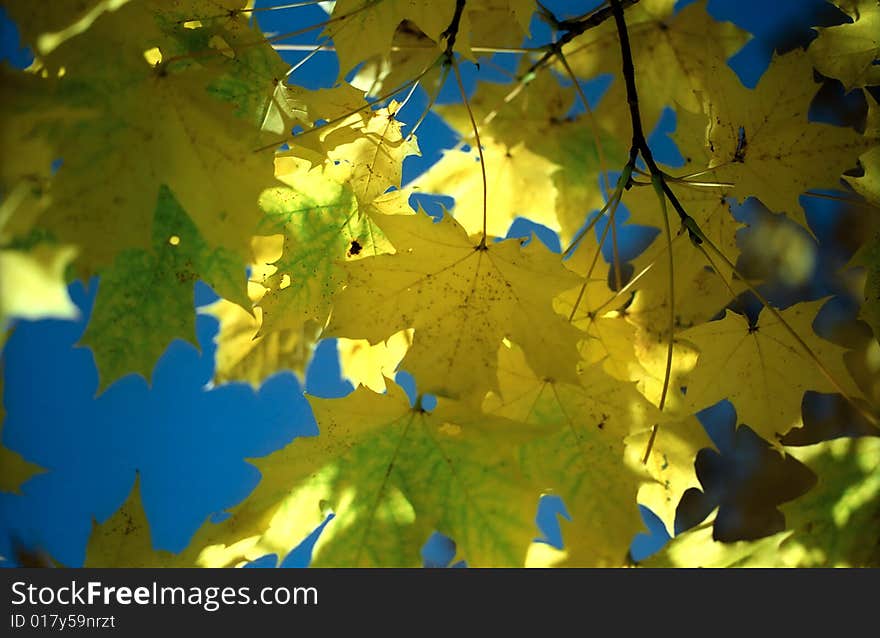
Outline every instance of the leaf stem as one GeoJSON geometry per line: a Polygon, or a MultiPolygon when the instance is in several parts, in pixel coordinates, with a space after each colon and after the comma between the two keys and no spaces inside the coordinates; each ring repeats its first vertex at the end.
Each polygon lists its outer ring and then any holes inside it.
{"type": "Polygon", "coordinates": [[[484,156],[479,134],[479,131],[469,103],[458,66],[457,62],[450,56],[449,63],[452,67],[461,96],[466,108],[472,127],[474,133],[475,143],[480,159],[480,164],[482,176],[482,237],[478,248],[482,250],[486,249],[487,245],[486,241],[487,233],[487,177],[484,156]]]}

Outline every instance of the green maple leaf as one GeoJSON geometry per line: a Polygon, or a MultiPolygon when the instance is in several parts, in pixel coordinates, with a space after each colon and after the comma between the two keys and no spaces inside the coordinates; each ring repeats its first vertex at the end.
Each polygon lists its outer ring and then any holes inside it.
{"type": "Polygon", "coordinates": [[[334,515],[314,547],[315,566],[415,566],[421,564],[420,547],[435,529],[454,538],[465,559],[472,565],[522,565],[535,532],[534,519],[539,489],[523,477],[516,462],[516,450],[535,433],[533,428],[442,400],[431,413],[411,406],[402,390],[389,382],[387,395],[380,395],[362,387],[344,399],[310,399],[321,431],[317,437],[302,438],[256,463],[264,477],[254,493],[221,524],[208,524],[197,534],[192,547],[205,548],[198,561],[204,565],[225,565],[271,553],[283,556],[298,544],[332,511],[334,515]]]}
{"type": "Polygon", "coordinates": [[[88,326],[80,342],[93,350],[98,368],[101,390],[124,374],[135,372],[149,380],[156,362],[174,338],[183,339],[197,346],[194,315],[194,285],[200,278],[208,283],[221,295],[241,305],[249,305],[249,300],[239,294],[245,283],[245,265],[235,253],[225,248],[210,248],[169,190],[162,187],[155,209],[151,250],[131,249],[120,253],[110,267],[105,269],[88,326]]]}
{"type": "Polygon", "coordinates": [[[596,367],[587,368],[575,384],[537,377],[530,369],[520,348],[501,347],[499,358],[499,376],[500,396],[490,393],[483,405],[487,412],[539,427],[544,435],[523,447],[521,456],[524,472],[537,483],[562,497],[572,518],[563,535],[568,564],[572,566],[615,566],[623,564],[631,539],[641,526],[635,502],[640,483],[645,477],[625,463],[624,439],[632,432],[649,428],[660,412],[637,392],[634,385],[613,379],[596,367]]]}
{"type": "Polygon", "coordinates": [[[271,105],[277,81],[282,78],[286,67],[269,45],[253,46],[260,36],[237,17],[208,20],[198,28],[185,28],[179,16],[218,15],[214,4],[191,2],[182,6],[133,1],[116,10],[100,14],[86,31],[63,42],[44,58],[43,109],[56,110],[62,106],[77,116],[57,117],[42,130],[64,164],[52,182],[52,202],[37,222],[55,233],[58,239],[83,247],[78,262],[79,272],[87,276],[109,263],[120,250],[148,247],[153,212],[161,186],[168,186],[211,246],[224,246],[247,259],[250,239],[259,221],[258,197],[263,189],[273,184],[271,153],[254,153],[264,142],[259,126],[271,105]]]}

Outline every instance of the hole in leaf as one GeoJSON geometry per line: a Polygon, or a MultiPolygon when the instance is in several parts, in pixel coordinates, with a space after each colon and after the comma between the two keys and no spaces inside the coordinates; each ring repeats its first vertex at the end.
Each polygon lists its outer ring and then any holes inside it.
{"type": "Polygon", "coordinates": [[[158,47],[154,47],[144,51],[143,54],[145,61],[151,66],[156,66],[162,62],[162,54],[158,47]]]}

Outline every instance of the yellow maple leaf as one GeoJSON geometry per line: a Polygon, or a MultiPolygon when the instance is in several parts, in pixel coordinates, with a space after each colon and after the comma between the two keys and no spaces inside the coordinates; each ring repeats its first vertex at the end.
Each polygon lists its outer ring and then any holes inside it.
{"type": "Polygon", "coordinates": [[[485,391],[497,384],[497,350],[505,336],[523,347],[530,364],[538,373],[561,380],[574,379],[577,356],[576,345],[578,331],[553,311],[552,300],[560,292],[578,285],[578,279],[563,267],[560,260],[535,240],[523,247],[518,239],[483,245],[477,238],[469,237],[457,222],[447,216],[435,224],[430,217],[422,214],[413,216],[386,216],[378,222],[397,252],[346,264],[348,286],[338,296],[327,331],[328,335],[367,339],[373,344],[402,329],[415,328],[414,342],[401,366],[413,374],[422,391],[453,397],[472,397],[480,402],[485,391]]]}
{"type": "MultiPolygon", "coordinates": [[[[710,117],[708,125],[703,131],[679,127],[675,136],[676,141],[687,138],[703,140],[702,157],[691,157],[698,169],[705,167],[709,169],[701,179],[731,184],[729,194],[741,201],[751,196],[758,197],[771,211],[784,212],[803,227],[808,228],[798,197],[811,188],[839,187],[841,173],[855,165],[859,156],[877,143],[877,139],[861,135],[851,129],[808,121],[809,105],[818,87],[811,81],[813,72],[809,56],[799,50],[781,56],[776,55],[754,91],[744,88],[730,68],[718,67],[712,75],[703,96],[703,112],[710,117]]],[[[685,120],[683,124],[693,124],[693,120],[685,120]]]]}
{"type": "Polygon", "coordinates": [[[406,157],[420,154],[415,136],[404,137],[401,132],[402,125],[395,117],[401,105],[393,100],[387,107],[361,114],[362,122],[358,125],[340,127],[326,134],[322,139],[328,158],[339,166],[337,170],[341,171],[347,168],[349,172],[346,180],[350,185],[359,203],[361,216],[367,214],[372,203],[392,188],[400,188],[403,162],[406,157]]]}
{"type": "MultiPolygon", "coordinates": [[[[331,310],[333,297],[345,281],[341,261],[361,258],[390,251],[390,246],[370,215],[363,214],[349,181],[351,173],[335,170],[332,164],[313,168],[290,156],[276,159],[277,176],[286,186],[265,191],[260,201],[266,217],[259,231],[267,235],[277,233],[283,237],[281,255],[272,261],[272,268],[261,272],[262,278],[255,277],[266,291],[257,303],[262,313],[260,335],[283,331],[299,334],[307,322],[315,322],[322,328],[331,310]]],[[[381,199],[374,189],[369,196],[381,199]]],[[[365,177],[359,184],[364,187],[365,177]]]]}
{"type": "Polygon", "coordinates": [[[824,75],[841,80],[847,93],[857,87],[880,84],[880,69],[875,62],[880,56],[880,4],[877,0],[856,0],[837,3],[852,18],[853,22],[831,27],[817,27],[818,37],[811,42],[808,51],[818,71],[824,75]]]}
{"type": "MultiPolygon", "coordinates": [[[[764,308],[753,327],[741,315],[728,311],[723,319],[702,324],[681,333],[679,337],[694,343],[700,350],[699,359],[688,380],[686,400],[694,411],[710,406],[723,399],[728,399],[736,409],[739,422],[747,425],[769,442],[778,445],[778,437],[792,429],[802,426],[801,407],[804,391],[839,392],[838,388],[825,376],[816,363],[793,338],[779,319],[764,308]]],[[[781,316],[804,341],[834,380],[851,397],[858,397],[860,393],[844,364],[843,358],[844,348],[816,336],[811,325],[825,300],[797,303],[780,312],[781,316]]]]}
{"type": "MultiPolygon", "coordinates": [[[[675,297],[674,301],[675,321],[673,328],[678,331],[710,319],[728,304],[735,295],[742,291],[742,284],[734,277],[731,269],[710,253],[709,258],[689,240],[688,234],[682,230],[674,211],[669,207],[667,213],[673,235],[672,248],[675,297]]],[[[629,317],[642,328],[660,336],[669,334],[669,290],[668,241],[663,228],[662,211],[654,190],[649,187],[638,187],[626,192],[623,200],[630,212],[629,223],[659,227],[660,232],[650,245],[632,261],[634,272],[638,278],[630,288],[639,292],[629,311],[629,317]]],[[[744,226],[732,216],[727,189],[672,184],[671,188],[686,211],[699,225],[704,233],[733,264],[740,253],[736,240],[736,231],[744,226]]]]}
{"type": "MultiPolygon", "coordinates": [[[[645,467],[652,480],[646,482],[639,488],[638,503],[647,507],[661,519],[670,535],[674,535],[676,510],[685,490],[701,487],[694,466],[694,459],[700,449],[715,447],[697,418],[691,416],[679,421],[664,419],[658,427],[645,467]]],[[[626,440],[626,453],[631,464],[642,464],[652,435],[651,429],[629,436],[626,440]]]]}
{"type": "MultiPolygon", "coordinates": [[[[456,8],[456,0],[338,0],[323,34],[333,38],[340,64],[340,75],[344,75],[363,61],[373,58],[388,58],[396,31],[402,22],[409,21],[434,42],[446,46],[443,36],[451,24],[456,8]]],[[[460,17],[454,50],[469,58],[473,57],[471,50],[472,41],[491,46],[512,46],[518,44],[529,31],[529,21],[534,10],[533,0],[484,0],[478,3],[466,3],[460,17]]]]}
{"type": "MultiPolygon", "coordinates": [[[[674,12],[675,0],[643,0],[625,12],[632,50],[641,113],[645,130],[652,131],[664,107],[681,107],[695,112],[700,107],[698,92],[705,88],[705,82],[715,66],[720,66],[748,40],[748,34],[729,22],[717,21],[707,13],[704,1],[690,4],[678,13],[674,12]]],[[[575,74],[586,79],[604,73],[613,73],[617,77],[602,102],[614,108],[604,110],[609,117],[602,119],[625,140],[630,134],[628,121],[619,115],[627,110],[624,84],[620,76],[622,67],[619,42],[614,20],[609,20],[598,28],[589,30],[569,43],[563,50],[575,74]]]]}
{"type": "MultiPolygon", "coordinates": [[[[526,217],[555,231],[561,230],[549,202],[555,201],[557,193],[552,176],[561,167],[534,153],[521,143],[511,148],[487,139],[482,141],[486,173],[486,199],[489,210],[486,221],[486,231],[490,236],[504,237],[515,217],[526,217]]],[[[480,156],[476,150],[465,151],[454,149],[444,152],[442,159],[412,185],[415,190],[448,195],[455,199],[454,218],[470,233],[483,232],[483,177],[479,166],[480,156]]]]}
{"type": "MultiPolygon", "coordinates": [[[[503,237],[513,219],[521,215],[559,232],[563,244],[569,242],[591,212],[605,204],[600,182],[603,158],[607,169],[624,161],[624,146],[605,130],[596,128],[588,115],[568,117],[575,98],[574,88],[561,86],[552,74],[542,73],[520,87],[515,84],[481,83],[469,102],[480,132],[487,177],[487,198],[491,212],[486,223],[490,234],[503,237]]],[[[476,152],[449,151],[413,185],[422,190],[450,195],[456,199],[454,214],[469,232],[478,232],[482,223],[482,178],[476,152]]],[[[476,144],[467,107],[457,104],[438,107],[438,111],[468,144],[476,144]]]]}

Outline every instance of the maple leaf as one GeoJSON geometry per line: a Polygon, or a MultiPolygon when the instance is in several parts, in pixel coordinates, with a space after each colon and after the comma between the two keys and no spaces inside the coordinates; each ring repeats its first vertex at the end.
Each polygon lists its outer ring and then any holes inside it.
{"type": "Polygon", "coordinates": [[[702,110],[710,119],[705,130],[693,130],[693,119],[685,120],[686,128],[679,127],[674,137],[677,142],[687,138],[703,140],[702,156],[688,154],[698,167],[710,168],[701,179],[731,184],[729,194],[741,201],[751,196],[758,197],[770,210],[784,212],[809,231],[798,197],[811,188],[838,187],[842,173],[855,165],[858,156],[877,144],[877,139],[861,135],[851,129],[808,121],[809,105],[817,90],[812,80],[812,65],[808,56],[799,50],[782,56],[776,55],[754,91],[744,88],[730,68],[722,67],[715,69],[704,93],[702,110]]]}
{"type": "Polygon", "coordinates": [[[829,27],[817,28],[818,37],[811,42],[808,51],[817,70],[824,75],[841,80],[847,93],[857,87],[880,84],[880,68],[875,64],[880,55],[880,5],[876,0],[856,0],[852,2],[838,2],[838,6],[852,18],[852,23],[829,27]]]}
{"type": "Polygon", "coordinates": [[[201,278],[224,297],[246,307],[250,301],[240,293],[245,284],[245,266],[237,255],[225,248],[210,248],[169,190],[163,187],[160,191],[153,225],[152,250],[130,249],[119,254],[112,265],[104,270],[89,323],[80,343],[91,348],[94,353],[102,389],[120,377],[131,372],[139,373],[149,381],[155,364],[172,340],[179,337],[198,347],[195,332],[194,309],[194,284],[201,278]]]}
{"type": "Polygon", "coordinates": [[[520,454],[525,475],[562,498],[571,517],[565,533],[567,562],[573,566],[614,566],[623,564],[630,540],[642,525],[634,502],[643,476],[624,462],[624,438],[632,432],[648,428],[660,413],[636,391],[635,385],[614,379],[595,366],[583,371],[576,383],[558,382],[537,376],[529,367],[521,349],[502,346],[499,351],[499,394],[488,395],[482,408],[487,412],[539,427],[544,435],[525,445],[520,454]]]}
{"type": "MultiPolygon", "coordinates": [[[[299,329],[281,329],[261,335],[262,309],[258,306],[248,311],[238,304],[220,298],[213,304],[200,308],[200,312],[215,317],[219,323],[219,329],[214,339],[216,346],[214,380],[216,384],[232,381],[246,381],[257,389],[267,377],[284,368],[297,374],[301,381],[321,328],[316,322],[307,320],[299,329]]],[[[252,241],[255,262],[249,267],[251,278],[248,282],[248,295],[251,302],[258,303],[267,290],[259,282],[275,272],[275,267],[270,264],[281,256],[283,239],[281,235],[255,236],[252,241]]]]}
{"type": "Polygon", "coordinates": [[[401,187],[403,161],[407,156],[419,154],[417,139],[413,136],[404,138],[401,132],[402,125],[395,117],[401,105],[393,100],[388,107],[375,110],[363,115],[364,120],[361,125],[338,128],[328,133],[321,141],[328,150],[328,158],[340,167],[339,171],[347,170],[346,177],[360,205],[360,215],[370,213],[370,206],[390,189],[401,187]]]}
{"type": "Polygon", "coordinates": [[[57,105],[50,107],[45,104],[45,79],[34,73],[25,73],[12,69],[5,63],[0,63],[0,89],[4,97],[0,107],[0,137],[4,142],[2,147],[3,159],[0,163],[0,192],[3,198],[0,208],[0,239],[4,244],[18,237],[28,236],[36,221],[51,201],[50,192],[53,162],[56,158],[53,147],[40,130],[57,117],[82,115],[79,111],[65,108],[57,105]]]}
{"type": "MultiPolygon", "coordinates": [[[[259,125],[286,67],[269,45],[252,46],[260,37],[239,18],[227,17],[190,30],[181,25],[174,7],[162,3],[132,2],[114,11],[100,14],[85,32],[62,43],[42,60],[48,70],[57,70],[61,77],[46,79],[44,108],[57,109],[59,105],[84,113],[76,118],[60,118],[47,129],[49,140],[64,163],[52,183],[53,201],[39,221],[61,240],[83,247],[77,266],[85,276],[110,263],[120,250],[147,247],[153,212],[161,185],[169,186],[210,245],[228,247],[246,259],[249,240],[259,220],[257,200],[262,189],[272,184],[271,155],[252,152],[262,141],[259,125]],[[226,48],[218,51],[209,45],[214,37],[221,38],[226,48]],[[136,33],[127,27],[133,23],[141,27],[136,33]]],[[[202,8],[210,16],[211,3],[202,8]]]]}
{"type": "MultiPolygon", "coordinates": [[[[33,476],[46,471],[46,470],[38,465],[28,461],[19,453],[5,446],[2,442],[2,434],[5,417],[3,377],[0,373],[0,492],[17,493],[22,485],[33,476]]],[[[0,354],[10,333],[4,328],[0,335],[0,354]]]]}
{"type": "MultiPolygon", "coordinates": [[[[487,234],[499,237],[505,236],[513,220],[518,217],[526,217],[557,231],[561,228],[547,201],[555,200],[557,195],[552,176],[561,167],[532,152],[522,144],[510,148],[486,138],[482,149],[486,172],[486,197],[491,213],[487,215],[487,234]]],[[[480,156],[477,150],[468,151],[453,149],[444,152],[442,159],[412,184],[414,189],[432,193],[440,193],[453,197],[456,203],[453,212],[455,219],[469,233],[482,232],[483,216],[483,177],[479,166],[480,156]]]]}
{"type": "MultiPolygon", "coordinates": [[[[860,176],[845,175],[844,180],[859,194],[875,206],[880,207],[880,146],[874,146],[860,157],[860,163],[865,173],[860,176]]],[[[865,93],[868,101],[868,114],[866,119],[865,136],[875,140],[880,139],[880,108],[876,99],[872,98],[870,93],[865,93]]]]}
{"type": "Polygon", "coordinates": [[[876,543],[865,542],[866,535],[873,538],[877,529],[878,468],[880,464],[880,442],[875,438],[865,437],[857,440],[841,439],[821,443],[803,448],[787,448],[787,453],[804,464],[818,477],[818,484],[804,496],[780,506],[787,526],[785,530],[753,541],[722,542],[712,539],[713,526],[702,526],[689,531],[676,538],[659,554],[645,564],[650,567],[874,567],[880,564],[880,554],[876,543]]]}
{"type": "MultiPolygon", "coordinates": [[[[517,85],[483,82],[469,101],[480,131],[487,177],[487,198],[491,211],[487,221],[488,233],[503,237],[514,218],[521,215],[559,232],[562,243],[568,243],[584,222],[588,213],[604,204],[599,178],[602,167],[600,156],[611,166],[624,162],[624,146],[606,131],[594,128],[587,115],[568,118],[576,93],[571,87],[562,87],[551,74],[540,74],[517,91],[517,85]]],[[[446,151],[442,159],[412,185],[423,190],[447,194],[455,198],[454,216],[471,233],[482,228],[482,179],[476,152],[446,151]]],[[[474,143],[473,129],[465,105],[438,106],[438,112],[468,143],[474,143]]]]}
{"type": "Polygon", "coordinates": [[[273,553],[283,557],[323,521],[328,507],[334,515],[314,547],[315,566],[415,566],[421,563],[419,549],[435,529],[453,538],[470,565],[522,565],[535,532],[534,518],[539,490],[520,475],[515,458],[516,449],[532,435],[534,429],[442,399],[431,413],[410,405],[402,390],[390,382],[385,396],[361,387],[346,398],[329,400],[309,397],[322,434],[300,439],[256,463],[264,477],[254,493],[221,524],[209,525],[195,536],[194,545],[205,548],[199,560],[204,565],[224,565],[273,553]],[[218,535],[224,547],[215,545],[218,535]]]}
{"type": "Polygon", "coordinates": [[[97,17],[105,11],[115,10],[130,0],[57,0],[51,3],[35,2],[28,0],[4,0],[3,7],[19,27],[21,38],[31,45],[32,49],[40,55],[46,55],[66,40],[88,29],[97,17]]]}
{"type": "MultiPolygon", "coordinates": [[[[665,106],[697,111],[700,105],[699,96],[716,66],[720,66],[747,41],[749,35],[731,23],[714,20],[706,11],[704,1],[691,4],[674,14],[675,0],[642,0],[626,11],[626,18],[631,41],[642,120],[645,130],[652,130],[665,106]]],[[[605,73],[620,74],[622,64],[617,32],[612,19],[597,28],[586,31],[562,49],[575,75],[588,78],[605,73]]],[[[606,124],[626,139],[630,129],[621,130],[623,120],[614,114],[626,111],[626,96],[623,82],[618,78],[609,89],[602,102],[615,108],[604,111],[612,117],[606,118],[606,124]]]]}
{"type": "Polygon", "coordinates": [[[404,20],[398,26],[395,32],[390,53],[375,56],[365,59],[351,79],[351,84],[366,92],[369,97],[378,97],[391,90],[407,85],[415,78],[421,77],[419,84],[430,91],[432,86],[438,92],[442,73],[441,57],[445,52],[445,42],[437,43],[421,31],[418,26],[408,20],[404,20]]]}
{"type": "Polygon", "coordinates": [[[92,530],[86,549],[84,567],[94,568],[119,567],[135,567],[139,568],[184,566],[188,564],[189,552],[177,555],[154,548],[148,520],[141,497],[140,478],[138,474],[128,497],[118,510],[100,524],[93,519],[92,530]]]}
{"type": "MultiPolygon", "coordinates": [[[[344,75],[365,59],[388,57],[398,26],[405,21],[411,22],[432,41],[439,44],[451,24],[456,8],[456,0],[337,0],[331,18],[324,30],[324,35],[333,38],[340,64],[340,75],[344,75]]],[[[469,58],[473,57],[470,47],[472,38],[483,44],[498,46],[517,45],[529,32],[529,21],[534,10],[534,0],[484,0],[479,3],[467,3],[463,8],[453,49],[469,58]]]]}
{"type": "Polygon", "coordinates": [[[777,435],[783,435],[792,428],[801,427],[801,402],[805,391],[838,392],[841,387],[853,398],[861,394],[843,363],[844,349],[830,342],[814,338],[812,324],[825,299],[797,304],[779,312],[782,319],[810,345],[810,349],[835,381],[837,387],[822,372],[816,363],[792,337],[780,320],[768,310],[763,310],[753,326],[745,318],[729,310],[722,319],[703,324],[682,332],[679,337],[694,343],[700,349],[700,356],[687,384],[687,403],[696,411],[727,398],[735,407],[741,423],[747,424],[764,439],[778,445],[777,435]]]}
{"type": "Polygon", "coordinates": [[[289,186],[267,190],[260,201],[266,217],[259,231],[265,234],[281,233],[283,237],[282,255],[272,263],[275,268],[260,281],[266,291],[258,304],[262,311],[261,334],[289,330],[299,331],[310,320],[323,326],[330,311],[333,298],[346,279],[341,261],[390,251],[390,246],[370,216],[358,214],[360,210],[350,184],[338,181],[320,167],[309,170],[292,158],[278,158],[277,163],[278,179],[289,186]]]}
{"type": "Polygon", "coordinates": [[[497,384],[497,350],[504,336],[522,346],[530,365],[540,374],[562,380],[574,380],[577,359],[576,342],[579,332],[553,311],[552,300],[557,294],[578,284],[578,279],[561,265],[560,260],[535,240],[523,247],[519,240],[508,240],[485,245],[468,236],[456,221],[445,215],[437,224],[424,214],[412,216],[386,216],[377,222],[396,250],[395,254],[378,256],[346,264],[348,286],[338,296],[326,334],[377,342],[402,329],[415,328],[413,343],[401,365],[415,376],[423,391],[457,398],[468,396],[480,401],[484,392],[497,384]]]}
{"type": "MultiPolygon", "coordinates": [[[[709,257],[690,241],[686,233],[679,231],[672,241],[674,288],[675,330],[683,329],[709,320],[730,302],[735,293],[741,292],[742,286],[733,276],[732,270],[717,258],[709,257]]],[[[669,327],[669,293],[668,248],[666,235],[661,231],[648,248],[632,261],[635,274],[641,275],[631,288],[639,292],[629,311],[630,318],[643,328],[659,335],[667,334],[669,327]]],[[[733,218],[730,208],[730,200],[726,189],[693,187],[683,184],[670,187],[686,211],[697,223],[703,232],[731,262],[735,263],[740,253],[736,240],[736,231],[744,226],[733,218]]],[[[629,223],[663,227],[662,211],[653,188],[641,187],[627,192],[623,199],[630,212],[629,223]]],[[[670,207],[667,213],[671,227],[675,229],[676,217],[670,207]]]]}
{"type": "MultiPolygon", "coordinates": [[[[857,177],[845,176],[844,178],[855,191],[865,199],[872,208],[871,229],[862,245],[852,257],[849,265],[865,267],[866,271],[865,283],[863,291],[863,301],[860,311],[860,317],[870,325],[876,338],[880,341],[880,227],[877,223],[876,209],[880,209],[880,147],[876,147],[861,156],[860,162],[864,170],[864,175],[857,177]]],[[[880,110],[876,101],[869,97],[869,110],[866,125],[866,135],[880,139],[880,110]]]]}
{"type": "MultiPolygon", "coordinates": [[[[214,382],[218,384],[243,380],[257,389],[266,378],[282,370],[291,370],[302,381],[320,331],[317,322],[306,322],[300,330],[286,329],[260,334],[262,322],[262,308],[255,307],[253,316],[236,303],[220,300],[202,310],[219,321],[219,329],[215,340],[216,346],[214,382]]],[[[266,290],[257,284],[251,284],[248,289],[254,291],[258,299],[266,290]]]]}
{"type": "MultiPolygon", "coordinates": [[[[26,459],[20,454],[0,443],[0,493],[20,493],[21,486],[34,476],[46,472],[46,469],[26,459]]],[[[2,422],[0,422],[0,433],[2,433],[2,422]]],[[[0,417],[4,416],[0,410],[0,417]]]]}
{"type": "Polygon", "coordinates": [[[649,509],[661,519],[670,535],[675,533],[676,510],[682,497],[689,489],[699,487],[700,483],[694,464],[694,459],[701,450],[715,447],[698,420],[693,416],[674,421],[675,417],[666,416],[659,420],[656,431],[648,430],[630,435],[625,440],[627,457],[631,465],[640,464],[644,466],[652,480],[643,483],[638,492],[638,502],[649,509]],[[651,452],[645,463],[645,454],[652,438],[651,452]]]}

